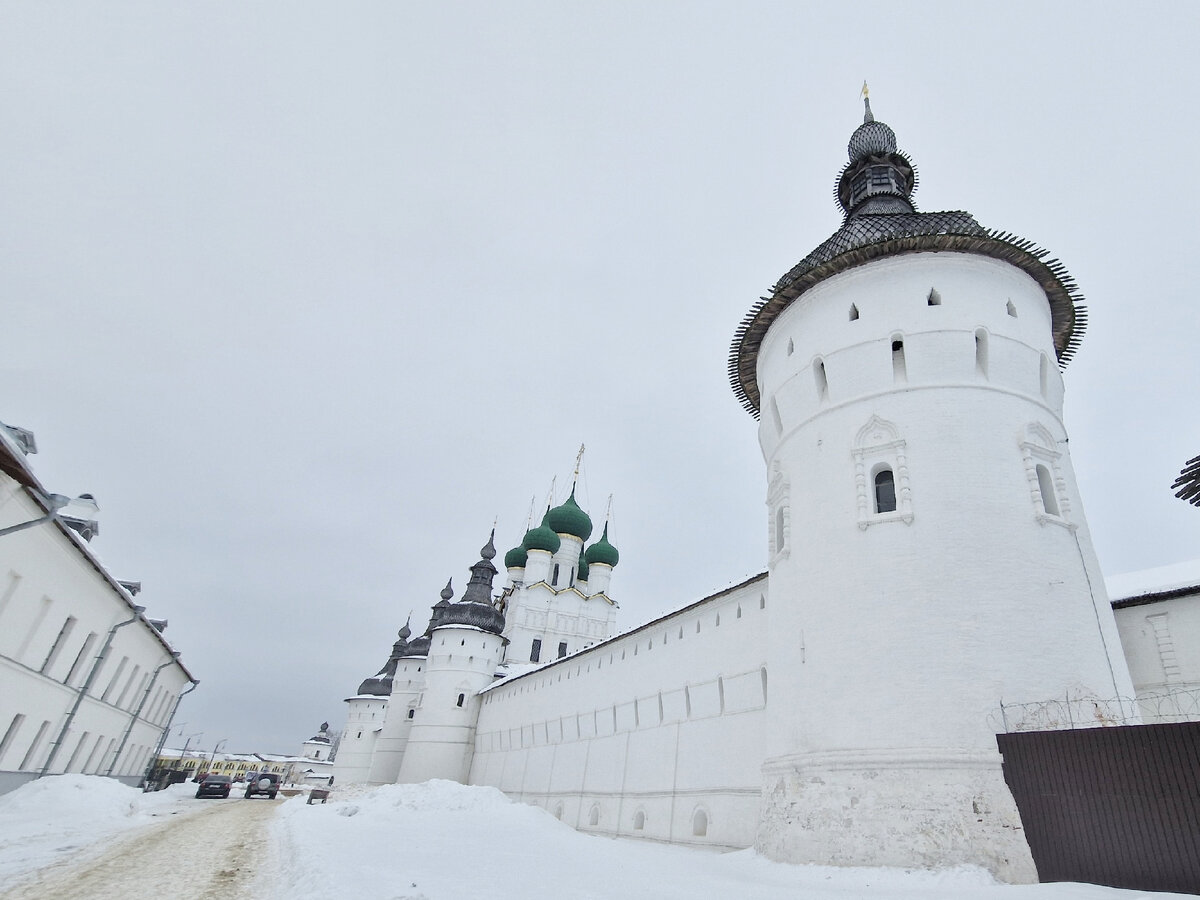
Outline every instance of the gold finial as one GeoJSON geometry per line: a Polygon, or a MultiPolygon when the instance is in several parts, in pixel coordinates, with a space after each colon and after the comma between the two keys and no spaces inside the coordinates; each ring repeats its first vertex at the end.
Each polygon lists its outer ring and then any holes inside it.
{"type": "Polygon", "coordinates": [[[869,98],[869,91],[868,84],[865,79],[861,90],[861,97],[865,98],[869,98]]]}

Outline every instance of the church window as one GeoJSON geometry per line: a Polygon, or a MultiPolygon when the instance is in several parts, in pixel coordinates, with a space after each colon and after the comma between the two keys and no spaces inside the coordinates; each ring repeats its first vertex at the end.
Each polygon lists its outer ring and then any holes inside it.
{"type": "Polygon", "coordinates": [[[905,353],[903,339],[899,336],[895,336],[892,340],[891,347],[894,381],[903,381],[907,380],[905,353]]]}
{"type": "Polygon", "coordinates": [[[598,805],[594,805],[589,812],[589,826],[594,827],[598,826],[600,815],[600,808],[598,805]]]}
{"type": "Polygon", "coordinates": [[[981,328],[976,330],[975,335],[975,353],[976,371],[986,379],[988,375],[988,337],[987,332],[981,328]]]}
{"type": "Polygon", "coordinates": [[[791,356],[794,352],[794,339],[789,338],[787,346],[787,355],[791,356]]]}
{"type": "Polygon", "coordinates": [[[635,813],[633,827],[635,831],[640,831],[644,830],[646,817],[644,811],[639,810],[635,813]]]}
{"type": "Polygon", "coordinates": [[[563,816],[564,808],[562,803],[558,803],[554,810],[554,815],[556,819],[561,820],[563,816]]]}
{"type": "Polygon", "coordinates": [[[813,362],[814,377],[817,391],[818,399],[822,401],[826,400],[828,396],[828,383],[824,361],[819,358],[813,362]]]}
{"type": "Polygon", "coordinates": [[[874,474],[874,512],[878,514],[896,511],[896,496],[893,472],[888,468],[882,468],[874,474]]]}
{"type": "Polygon", "coordinates": [[[696,624],[696,633],[700,633],[701,629],[701,623],[699,619],[697,619],[696,624]]]}
{"type": "Polygon", "coordinates": [[[541,647],[542,643],[541,639],[535,638],[532,643],[530,658],[530,662],[539,662],[540,660],[541,647]]]}
{"type": "Polygon", "coordinates": [[[361,740],[362,734],[361,730],[357,732],[357,738],[361,740]]]}
{"type": "Polygon", "coordinates": [[[765,598],[765,594],[760,596],[760,610],[765,608],[766,603],[765,598]]]}
{"type": "Polygon", "coordinates": [[[870,170],[870,178],[872,186],[879,187],[891,187],[891,180],[888,168],[884,166],[873,166],[870,170]]]}
{"type": "Polygon", "coordinates": [[[693,836],[706,836],[708,827],[708,818],[707,813],[702,809],[698,809],[693,816],[693,836]]]}
{"type": "Polygon", "coordinates": [[[1010,317],[1017,318],[1017,311],[1015,306],[1011,300],[1008,300],[1006,304],[1006,309],[1007,313],[1010,317]]]}
{"type": "Polygon", "coordinates": [[[742,609],[739,602],[736,611],[736,618],[740,619],[742,616],[742,609]]]}
{"type": "Polygon", "coordinates": [[[720,626],[720,617],[719,613],[717,613],[715,619],[715,626],[718,627],[720,626]]]}
{"type": "Polygon", "coordinates": [[[567,642],[560,642],[558,646],[558,658],[562,658],[566,656],[567,652],[567,642]]]}
{"type": "Polygon", "coordinates": [[[460,693],[457,698],[456,706],[460,708],[463,707],[465,699],[465,693],[460,693]]]}
{"type": "Polygon", "coordinates": [[[1048,469],[1044,464],[1038,464],[1036,468],[1039,490],[1043,508],[1047,514],[1055,516],[1060,514],[1052,478],[1048,469]]]}
{"type": "Polygon", "coordinates": [[[942,302],[941,296],[937,290],[931,288],[927,298],[927,306],[939,306],[942,302]]]}
{"type": "Polygon", "coordinates": [[[849,321],[855,321],[860,318],[860,314],[857,305],[852,303],[849,310],[849,321]]]}
{"type": "Polygon", "coordinates": [[[552,586],[557,586],[558,584],[559,574],[560,568],[559,564],[555,563],[553,567],[552,576],[552,586]]]}

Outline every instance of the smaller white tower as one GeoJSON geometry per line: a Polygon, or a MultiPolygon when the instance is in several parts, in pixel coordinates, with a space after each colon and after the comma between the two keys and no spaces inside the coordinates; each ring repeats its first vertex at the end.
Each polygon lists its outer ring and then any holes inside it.
{"type": "Polygon", "coordinates": [[[481,552],[481,558],[471,569],[472,575],[462,601],[451,604],[446,597],[435,607],[425,671],[424,687],[413,710],[412,721],[397,780],[404,784],[440,778],[466,783],[473,755],[475,730],[480,706],[479,692],[493,681],[504,648],[504,617],[491,601],[492,582],[497,570],[491,561],[496,553],[492,535],[481,552]]]}
{"type": "Polygon", "coordinates": [[[332,749],[332,743],[329,733],[329,722],[323,722],[317,735],[310,738],[303,743],[300,755],[308,759],[324,762],[329,761],[332,749]]]}
{"type": "Polygon", "coordinates": [[[411,633],[407,622],[399,632],[388,660],[376,674],[360,683],[355,697],[347,698],[347,718],[339,745],[333,771],[336,779],[341,784],[362,783],[368,781],[374,753],[386,719],[387,709],[393,689],[393,678],[400,661],[406,654],[411,633]]]}

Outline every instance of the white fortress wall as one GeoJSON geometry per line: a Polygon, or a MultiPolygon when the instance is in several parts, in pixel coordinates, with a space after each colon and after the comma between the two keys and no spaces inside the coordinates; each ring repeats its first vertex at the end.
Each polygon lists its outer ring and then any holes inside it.
{"type": "Polygon", "coordinates": [[[484,690],[470,783],[492,785],[517,798],[543,807],[576,828],[602,833],[728,848],[748,847],[753,843],[760,796],[768,681],[766,667],[766,575],[762,575],[606,642],[484,690]]]}

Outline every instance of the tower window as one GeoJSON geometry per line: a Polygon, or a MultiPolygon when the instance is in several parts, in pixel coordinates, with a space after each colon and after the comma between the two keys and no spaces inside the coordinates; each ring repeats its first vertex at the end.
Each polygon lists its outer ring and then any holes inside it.
{"type": "Polygon", "coordinates": [[[1051,475],[1048,468],[1042,464],[1037,464],[1036,469],[1037,477],[1043,508],[1048,515],[1060,516],[1060,510],[1051,475]]]}
{"type": "Polygon", "coordinates": [[[567,652],[567,642],[559,642],[558,649],[558,658],[562,658],[566,656],[567,652]]]}
{"type": "Polygon", "coordinates": [[[558,582],[560,569],[560,565],[556,563],[553,567],[552,578],[552,586],[557,586],[558,582]]]}
{"type": "Polygon", "coordinates": [[[1008,300],[1006,304],[1006,309],[1007,313],[1010,317],[1017,318],[1017,311],[1015,306],[1011,300],[1008,300]]]}
{"type": "Polygon", "coordinates": [[[789,338],[787,346],[787,355],[792,355],[794,351],[794,340],[789,338]]]}
{"type": "Polygon", "coordinates": [[[883,468],[874,475],[874,488],[875,510],[876,514],[893,512],[897,509],[894,475],[891,469],[883,468]]]}
{"type": "Polygon", "coordinates": [[[828,398],[828,384],[825,366],[823,360],[819,358],[813,363],[813,369],[818,398],[823,401],[828,398]]]}
{"type": "Polygon", "coordinates": [[[894,378],[897,382],[906,380],[906,364],[903,339],[896,337],[892,341],[891,348],[894,378]]]}
{"type": "Polygon", "coordinates": [[[409,709],[408,712],[407,716],[410,720],[414,718],[415,714],[415,709],[409,709]]]}
{"type": "Polygon", "coordinates": [[[465,699],[465,693],[460,693],[457,698],[456,706],[460,708],[463,707],[465,699]]]}
{"type": "Polygon", "coordinates": [[[633,826],[634,830],[639,831],[644,830],[646,817],[644,811],[638,810],[635,815],[633,826]]]}
{"type": "Polygon", "coordinates": [[[976,368],[977,372],[985,378],[988,376],[988,336],[986,331],[982,328],[976,330],[975,337],[975,350],[976,368]]]}
{"type": "Polygon", "coordinates": [[[540,656],[542,643],[541,639],[535,638],[532,642],[530,657],[530,662],[540,662],[540,656]]]}
{"type": "Polygon", "coordinates": [[[937,306],[941,305],[942,301],[940,294],[934,289],[931,290],[927,298],[927,306],[937,306]]]}
{"type": "Polygon", "coordinates": [[[858,320],[860,316],[859,311],[856,304],[852,304],[849,311],[849,320],[854,321],[858,320]]]}
{"type": "Polygon", "coordinates": [[[693,818],[693,836],[706,836],[708,827],[708,816],[704,810],[697,810],[693,818]]]}

